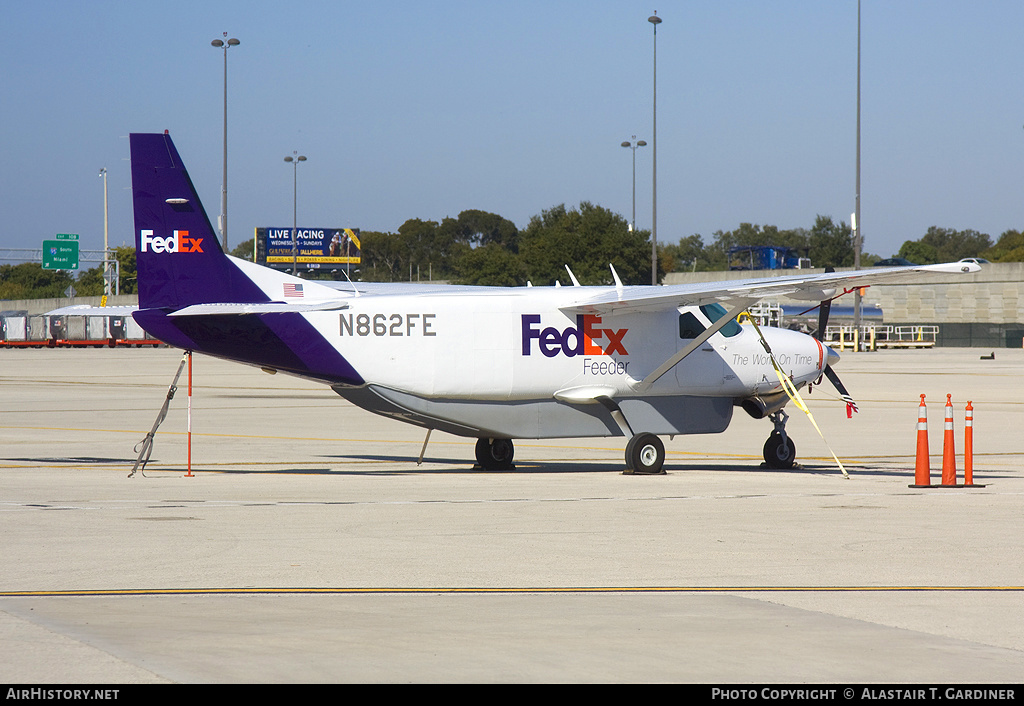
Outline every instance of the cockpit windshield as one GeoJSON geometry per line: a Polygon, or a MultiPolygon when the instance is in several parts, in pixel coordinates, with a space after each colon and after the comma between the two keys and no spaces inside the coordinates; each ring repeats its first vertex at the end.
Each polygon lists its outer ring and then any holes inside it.
{"type": "MultiPolygon", "coordinates": [[[[691,339],[696,338],[708,328],[689,310],[679,315],[679,339],[691,339]]],[[[722,305],[715,303],[709,305],[699,306],[701,312],[707,317],[710,322],[714,323],[729,313],[722,305]]],[[[731,320],[718,331],[725,337],[732,337],[742,332],[742,328],[735,320],[731,320]]]]}
{"type": "MultiPolygon", "coordinates": [[[[701,311],[713,324],[723,317],[728,315],[727,311],[721,304],[713,303],[714,304],[703,305],[699,307],[701,311]]],[[[732,337],[742,332],[742,329],[736,320],[732,320],[720,329],[720,333],[725,337],[732,337]]]]}

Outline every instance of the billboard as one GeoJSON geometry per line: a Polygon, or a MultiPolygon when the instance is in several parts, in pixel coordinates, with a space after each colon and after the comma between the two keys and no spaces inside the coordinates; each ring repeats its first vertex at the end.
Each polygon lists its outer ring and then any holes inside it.
{"type": "Polygon", "coordinates": [[[292,227],[257,227],[255,231],[256,262],[277,269],[290,269],[295,261],[303,269],[340,269],[361,263],[359,229],[339,228],[294,228],[296,249],[293,253],[292,227]]]}

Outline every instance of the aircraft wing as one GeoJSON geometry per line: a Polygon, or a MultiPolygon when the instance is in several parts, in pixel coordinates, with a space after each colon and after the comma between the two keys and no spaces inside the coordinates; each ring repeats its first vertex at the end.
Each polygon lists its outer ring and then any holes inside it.
{"type": "Polygon", "coordinates": [[[889,267],[803,275],[785,275],[755,279],[719,281],[680,285],[627,287],[619,289],[606,289],[600,294],[581,299],[561,309],[568,312],[604,314],[659,311],[685,306],[693,306],[719,302],[725,304],[738,304],[768,298],[787,297],[793,299],[818,302],[829,299],[853,289],[875,285],[905,284],[933,280],[941,274],[968,274],[980,271],[980,266],[974,263],[957,262],[925,266],[889,267]]]}
{"type": "MultiPolygon", "coordinates": [[[[683,285],[614,287],[603,288],[580,287],[581,297],[561,307],[565,312],[604,314],[658,311],[718,302],[728,305],[748,305],[760,299],[785,297],[798,300],[817,302],[833,298],[855,288],[877,285],[905,284],[933,280],[939,275],[958,275],[978,272],[982,268],[974,263],[958,262],[924,266],[889,267],[816,274],[785,275],[739,280],[724,280],[683,285]]],[[[196,304],[177,311],[172,316],[191,316],[215,314],[248,314],[323,311],[347,308],[349,304],[343,299],[304,303],[266,302],[245,304],[231,303],[196,304]]],[[[429,294],[491,294],[502,288],[408,283],[322,282],[329,287],[349,297],[418,293],[429,294]]],[[[139,307],[132,306],[96,307],[80,305],[62,307],[48,314],[128,316],[139,307]]],[[[575,287],[562,289],[571,292],[575,287]]]]}

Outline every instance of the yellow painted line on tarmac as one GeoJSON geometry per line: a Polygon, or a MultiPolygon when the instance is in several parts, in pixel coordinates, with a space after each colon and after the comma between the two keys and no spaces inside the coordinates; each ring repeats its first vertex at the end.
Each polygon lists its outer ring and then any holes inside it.
{"type": "Polygon", "coordinates": [[[465,594],[541,594],[682,593],[770,593],[807,592],[827,593],[834,592],[1024,592],[1024,586],[924,586],[663,586],[641,587],[421,587],[396,588],[376,587],[278,587],[127,589],[101,589],[34,591],[0,591],[0,598],[53,597],[157,596],[162,595],[346,595],[368,594],[389,595],[465,594]]]}
{"type": "MultiPolygon", "coordinates": [[[[366,439],[349,439],[334,437],[306,437],[218,433],[205,433],[192,431],[192,437],[219,437],[249,439],[264,439],[294,441],[357,442],[366,442],[366,439]]],[[[136,429],[135,430],[64,427],[28,426],[18,426],[0,425],[0,429],[17,430],[52,431],[63,431],[93,433],[114,433],[147,434],[149,430],[136,429]]],[[[168,429],[159,431],[160,436],[185,436],[188,431],[177,431],[168,429]]],[[[420,441],[372,440],[376,443],[413,443],[420,444],[420,441]]]]}

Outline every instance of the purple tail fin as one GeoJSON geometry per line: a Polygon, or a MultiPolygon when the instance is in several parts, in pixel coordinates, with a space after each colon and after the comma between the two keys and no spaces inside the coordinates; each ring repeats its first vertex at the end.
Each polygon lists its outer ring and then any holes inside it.
{"type": "Polygon", "coordinates": [[[140,308],[178,309],[195,304],[236,302],[249,303],[268,301],[268,297],[225,256],[189,176],[169,135],[165,134],[130,134],[133,198],[135,219],[136,251],[140,308]]]}

